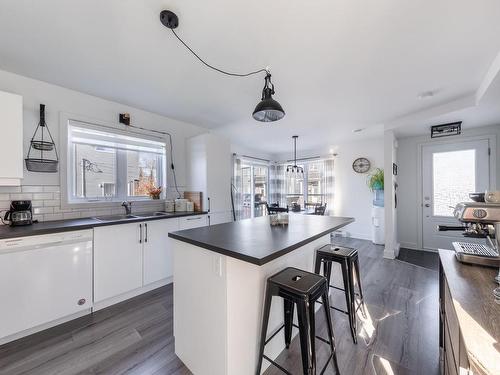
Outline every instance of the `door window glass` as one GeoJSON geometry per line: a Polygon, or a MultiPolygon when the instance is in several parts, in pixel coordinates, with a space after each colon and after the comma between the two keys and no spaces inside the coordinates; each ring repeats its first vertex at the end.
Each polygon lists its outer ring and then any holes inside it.
{"type": "Polygon", "coordinates": [[[453,216],[453,209],[458,202],[470,201],[468,194],[475,191],[476,181],[476,153],[474,149],[464,150],[448,152],[433,153],[433,216],[453,216]]]}

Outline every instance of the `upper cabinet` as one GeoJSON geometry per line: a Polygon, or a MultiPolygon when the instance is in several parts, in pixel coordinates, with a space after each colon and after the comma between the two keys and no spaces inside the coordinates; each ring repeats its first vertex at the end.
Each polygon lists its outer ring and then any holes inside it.
{"type": "Polygon", "coordinates": [[[19,186],[23,177],[23,101],[22,97],[18,95],[0,91],[0,161],[0,186],[19,186]]]}
{"type": "Polygon", "coordinates": [[[203,192],[203,210],[209,211],[209,217],[213,214],[226,213],[231,212],[231,153],[229,141],[222,136],[207,133],[187,139],[187,182],[188,190],[203,192]]]}

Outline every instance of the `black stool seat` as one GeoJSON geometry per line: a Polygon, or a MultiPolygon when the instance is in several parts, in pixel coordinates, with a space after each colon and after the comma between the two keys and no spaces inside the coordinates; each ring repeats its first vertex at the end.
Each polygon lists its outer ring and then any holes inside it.
{"type": "Polygon", "coordinates": [[[345,292],[347,311],[342,310],[334,306],[329,307],[348,315],[353,341],[357,344],[357,325],[356,312],[361,308],[364,303],[360,277],[359,266],[358,253],[357,249],[333,244],[327,244],[316,250],[315,273],[320,274],[322,264],[323,266],[323,275],[328,281],[329,287],[345,292]],[[330,284],[331,275],[333,262],[339,263],[341,267],[344,286],[343,289],[330,284]],[[359,293],[355,293],[354,275],[356,277],[359,293]],[[360,303],[356,307],[356,295],[360,296],[360,303]]]}
{"type": "Polygon", "coordinates": [[[308,272],[297,268],[289,267],[274,275],[269,278],[267,282],[273,283],[285,290],[304,296],[306,296],[312,293],[319,288],[323,287],[325,283],[325,278],[317,274],[308,272]]]}
{"type": "Polygon", "coordinates": [[[328,285],[326,278],[317,274],[290,267],[275,274],[267,279],[259,355],[259,359],[256,374],[260,375],[263,359],[265,359],[285,373],[291,375],[288,371],[264,354],[265,345],[284,328],[285,342],[287,350],[291,341],[292,327],[297,327],[299,331],[303,368],[303,373],[309,375],[316,375],[315,337],[330,345],[331,353],[320,374],[323,374],[332,359],[334,368],[339,375],[331,317],[329,312],[328,285]],[[272,298],[274,295],[284,299],[284,324],[267,339],[267,331],[272,298]],[[321,299],[324,308],[329,338],[325,339],[315,335],[315,302],[321,299]],[[297,306],[298,326],[293,324],[294,307],[297,306]]]}

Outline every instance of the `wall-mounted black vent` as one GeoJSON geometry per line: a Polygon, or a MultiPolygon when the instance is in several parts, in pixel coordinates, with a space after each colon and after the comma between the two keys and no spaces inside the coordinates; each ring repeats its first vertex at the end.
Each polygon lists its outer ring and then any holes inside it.
{"type": "Polygon", "coordinates": [[[432,126],[431,129],[431,138],[436,138],[449,136],[460,135],[461,133],[461,126],[462,122],[460,121],[461,122],[456,122],[439,125],[432,126]]]}

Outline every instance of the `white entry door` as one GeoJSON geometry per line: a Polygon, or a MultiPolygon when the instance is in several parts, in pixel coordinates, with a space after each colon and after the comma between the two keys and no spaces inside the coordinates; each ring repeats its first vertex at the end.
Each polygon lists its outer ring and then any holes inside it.
{"type": "MultiPolygon", "coordinates": [[[[456,143],[424,146],[422,154],[423,190],[422,214],[423,224],[423,249],[452,249],[452,242],[464,238],[461,231],[437,231],[437,225],[458,226],[462,224],[453,217],[453,209],[457,203],[470,200],[468,196],[469,192],[484,192],[489,186],[489,140],[473,140],[456,143]]],[[[470,242],[477,241],[466,239],[470,242]]]]}

